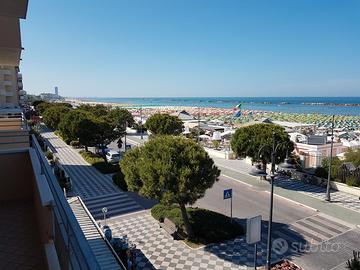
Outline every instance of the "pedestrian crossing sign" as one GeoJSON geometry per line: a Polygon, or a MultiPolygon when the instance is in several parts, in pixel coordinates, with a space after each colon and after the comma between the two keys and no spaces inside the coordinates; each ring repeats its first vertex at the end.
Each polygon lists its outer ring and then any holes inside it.
{"type": "Polygon", "coordinates": [[[232,189],[226,189],[225,191],[224,189],[223,199],[226,200],[224,199],[228,199],[232,198],[232,189]]]}

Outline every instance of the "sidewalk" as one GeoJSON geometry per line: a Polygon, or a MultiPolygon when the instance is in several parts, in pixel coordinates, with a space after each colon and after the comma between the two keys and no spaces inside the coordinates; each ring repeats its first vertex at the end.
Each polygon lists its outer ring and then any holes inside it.
{"type": "MultiPolygon", "coordinates": [[[[329,215],[343,220],[349,223],[356,225],[360,225],[360,201],[358,197],[347,193],[332,190],[331,193],[332,202],[325,202],[325,188],[315,186],[303,183],[299,181],[283,178],[277,178],[275,181],[275,185],[274,194],[317,210],[329,215]]],[[[222,174],[230,177],[236,180],[252,186],[258,190],[269,191],[270,187],[269,182],[261,180],[257,177],[250,176],[248,173],[252,166],[241,160],[228,160],[212,157],[217,165],[221,169],[222,174]]]]}

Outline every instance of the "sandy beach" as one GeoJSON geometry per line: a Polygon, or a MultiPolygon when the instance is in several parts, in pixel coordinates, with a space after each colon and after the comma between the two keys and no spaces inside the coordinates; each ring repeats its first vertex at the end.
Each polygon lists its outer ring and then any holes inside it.
{"type": "MultiPolygon", "coordinates": [[[[111,107],[117,107],[126,108],[136,117],[142,116],[144,119],[156,113],[166,113],[170,114],[181,111],[185,111],[195,116],[195,117],[200,116],[201,119],[208,120],[219,120],[232,125],[236,125],[247,122],[264,118],[269,118],[273,120],[311,124],[315,124],[319,127],[327,128],[331,127],[332,115],[316,114],[307,114],[293,113],[275,112],[259,110],[241,110],[241,117],[233,117],[237,110],[228,108],[206,107],[176,106],[140,106],[136,104],[125,104],[104,102],[86,101],[78,99],[66,99],[64,100],[74,106],[78,106],[82,104],[86,104],[95,105],[100,104],[111,107]]],[[[335,115],[335,128],[347,130],[360,130],[360,116],[355,116],[335,115]]]]}

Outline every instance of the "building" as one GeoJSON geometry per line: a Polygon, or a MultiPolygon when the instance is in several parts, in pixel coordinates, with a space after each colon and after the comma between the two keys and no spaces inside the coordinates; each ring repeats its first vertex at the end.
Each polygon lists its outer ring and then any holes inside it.
{"type": "Polygon", "coordinates": [[[58,89],[57,85],[55,88],[55,95],[58,96],[59,96],[58,89]]]}
{"type": "MultiPolygon", "coordinates": [[[[331,153],[331,144],[327,136],[328,135],[312,135],[308,136],[298,133],[290,133],[290,138],[294,143],[294,153],[299,156],[301,161],[304,168],[315,168],[322,165],[323,159],[330,157],[331,153]]],[[[335,140],[333,144],[333,148],[332,155],[334,157],[338,156],[346,151],[347,149],[340,140],[335,140]]]]}
{"type": "Polygon", "coordinates": [[[19,72],[19,65],[21,58],[21,54],[22,48],[20,30],[20,19],[26,19],[28,0],[2,0],[0,3],[0,107],[4,108],[17,108],[25,98],[26,93],[23,89],[22,76],[19,72]]]}
{"type": "Polygon", "coordinates": [[[0,213],[1,217],[0,236],[0,269],[49,269],[53,270],[84,269],[126,269],[123,265],[103,235],[96,223],[85,220],[87,213],[81,206],[81,198],[75,199],[69,204],[34,134],[30,134],[24,114],[19,106],[21,76],[18,72],[21,50],[19,23],[19,18],[26,18],[28,0],[0,0],[0,166],[0,213]],[[89,235],[85,235],[78,221],[75,216],[74,212],[82,217],[89,235]]]}

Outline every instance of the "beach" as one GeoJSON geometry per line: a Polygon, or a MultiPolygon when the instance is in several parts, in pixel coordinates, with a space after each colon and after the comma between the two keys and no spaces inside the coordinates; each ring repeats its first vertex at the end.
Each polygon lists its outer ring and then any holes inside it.
{"type": "MultiPolygon", "coordinates": [[[[265,118],[268,118],[272,120],[311,124],[315,124],[318,128],[331,128],[332,116],[327,114],[311,113],[296,113],[278,112],[262,110],[241,109],[241,117],[235,117],[236,109],[232,108],[211,107],[211,105],[208,107],[182,106],[171,105],[165,106],[154,106],[124,103],[118,103],[98,101],[91,101],[79,99],[66,99],[65,101],[75,106],[79,106],[81,104],[89,104],[93,105],[100,104],[111,107],[116,107],[127,108],[134,116],[146,118],[156,113],[166,113],[170,114],[181,111],[185,111],[196,117],[200,116],[201,119],[208,120],[218,120],[233,126],[237,126],[248,122],[265,118]]],[[[360,130],[360,116],[352,115],[335,115],[335,128],[347,130],[360,130]]]]}

